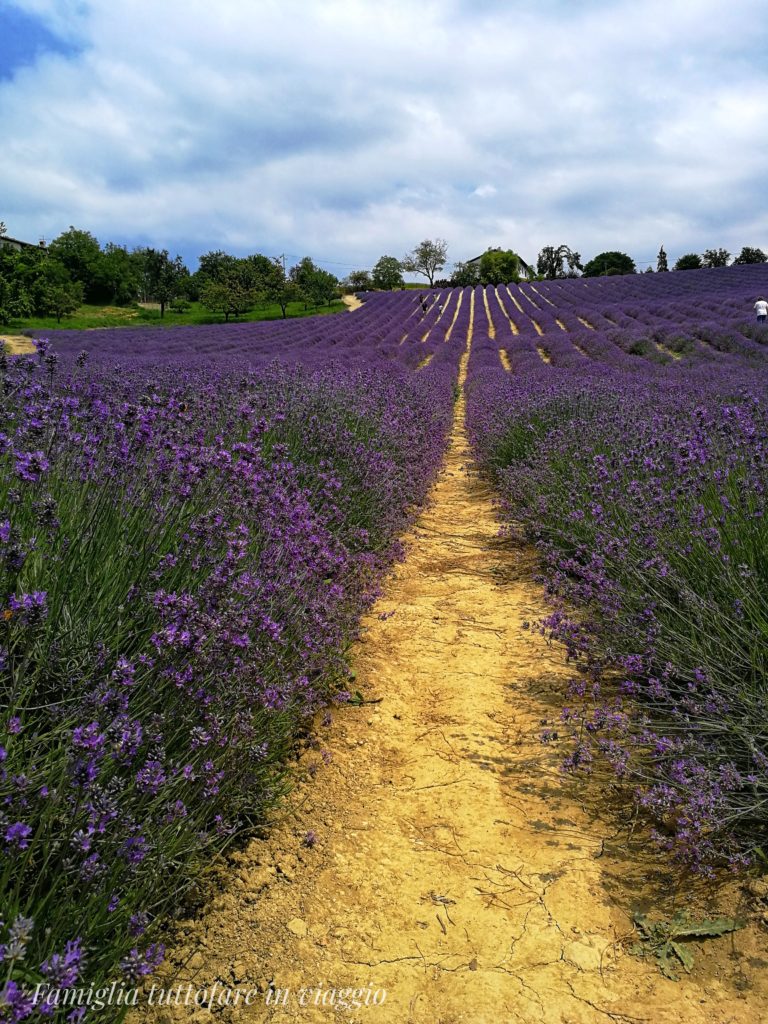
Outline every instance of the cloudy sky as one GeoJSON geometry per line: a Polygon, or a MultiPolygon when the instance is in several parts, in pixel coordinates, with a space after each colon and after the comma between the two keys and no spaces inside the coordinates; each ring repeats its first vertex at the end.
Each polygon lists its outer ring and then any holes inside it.
{"type": "Polygon", "coordinates": [[[180,253],[194,270],[198,255],[212,249],[312,257],[338,274],[372,265],[381,254],[401,255],[424,238],[445,238],[452,262],[470,258],[497,244],[533,261],[542,245],[567,243],[587,259],[604,249],[626,250],[643,268],[664,245],[670,257],[721,245],[736,253],[744,244],[768,248],[768,20],[762,0],[411,0],[35,0],[0,0],[0,217],[13,237],[51,239],[71,225],[92,231],[101,242],[156,245],[180,253]]]}

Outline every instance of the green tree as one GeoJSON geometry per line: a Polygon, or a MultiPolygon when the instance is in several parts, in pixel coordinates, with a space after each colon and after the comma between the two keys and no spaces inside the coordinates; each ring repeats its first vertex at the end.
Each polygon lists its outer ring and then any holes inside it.
{"type": "Polygon", "coordinates": [[[270,261],[271,266],[270,271],[263,283],[263,294],[269,301],[279,304],[284,319],[287,315],[287,306],[289,302],[297,300],[300,294],[299,289],[295,282],[286,275],[284,266],[280,258],[275,258],[270,261]]]}
{"type": "Polygon", "coordinates": [[[681,256],[675,263],[673,270],[678,271],[682,270],[701,269],[702,265],[702,259],[697,253],[689,253],[681,256]]]}
{"type": "Polygon", "coordinates": [[[256,297],[265,290],[267,281],[272,273],[272,262],[268,257],[258,254],[240,258],[226,253],[221,250],[215,250],[200,256],[198,269],[189,281],[189,293],[199,299],[207,285],[211,283],[227,284],[230,288],[236,282],[239,289],[245,292],[253,292],[256,297]]]}
{"type": "Polygon", "coordinates": [[[562,244],[557,247],[545,246],[540,252],[537,259],[537,273],[546,279],[555,279],[570,278],[578,276],[578,272],[582,270],[581,257],[578,252],[571,250],[569,246],[562,244]]]}
{"type": "Polygon", "coordinates": [[[768,257],[761,249],[752,247],[743,247],[739,255],[734,260],[734,264],[741,265],[768,263],[768,257]]]}
{"type": "Polygon", "coordinates": [[[607,251],[597,255],[583,267],[583,277],[611,276],[637,273],[634,261],[627,254],[616,251],[607,251]]]}
{"type": "Polygon", "coordinates": [[[480,283],[480,265],[478,261],[470,262],[459,262],[454,265],[454,269],[450,279],[450,285],[454,287],[459,287],[474,286],[480,283]]]}
{"type": "Polygon", "coordinates": [[[326,302],[330,304],[338,294],[339,282],[333,274],[318,267],[314,263],[309,257],[304,257],[289,271],[289,277],[306,303],[316,307],[326,302]]]}
{"type": "Polygon", "coordinates": [[[33,307],[31,297],[19,279],[9,280],[0,277],[0,324],[6,325],[15,319],[23,319],[32,315],[33,307]]]}
{"type": "Polygon", "coordinates": [[[160,305],[160,314],[163,319],[166,305],[178,295],[184,292],[185,287],[190,275],[179,254],[172,260],[167,250],[158,250],[151,248],[136,250],[142,272],[142,292],[146,300],[157,301],[160,305]]]}
{"type": "Polygon", "coordinates": [[[51,314],[55,316],[58,324],[62,317],[75,313],[83,301],[84,292],[82,282],[69,282],[58,284],[52,284],[48,286],[43,294],[43,308],[46,315],[51,314]]]}
{"type": "Polygon", "coordinates": [[[224,277],[232,272],[238,261],[235,257],[221,250],[215,250],[199,256],[198,275],[208,281],[222,281],[224,277]]]}
{"type": "Polygon", "coordinates": [[[366,270],[355,270],[349,274],[345,281],[345,286],[352,291],[365,291],[372,289],[372,280],[370,272],[366,270]]]}
{"type": "Polygon", "coordinates": [[[372,271],[372,283],[375,288],[381,290],[394,290],[403,287],[404,282],[400,260],[392,256],[384,255],[375,264],[372,271]]]}
{"type": "Polygon", "coordinates": [[[0,246],[0,280],[9,285],[17,281],[28,291],[42,272],[41,264],[44,255],[42,250],[34,249],[17,251],[9,246],[0,246]]]}
{"type": "Polygon", "coordinates": [[[668,272],[668,258],[663,246],[661,245],[657,258],[657,266],[656,268],[657,272],[668,272]]]}
{"type": "Polygon", "coordinates": [[[334,274],[319,268],[313,279],[310,293],[314,304],[317,305],[324,303],[330,307],[333,301],[338,299],[340,294],[340,283],[334,274]]]}
{"type": "Polygon", "coordinates": [[[209,283],[222,281],[226,273],[232,269],[236,259],[220,249],[206,253],[200,256],[198,269],[190,276],[188,284],[188,293],[196,300],[200,300],[202,292],[209,283]]]}
{"type": "Polygon", "coordinates": [[[414,273],[424,276],[428,279],[430,288],[433,286],[436,273],[443,269],[447,261],[448,244],[445,240],[439,239],[431,240],[427,239],[422,242],[411,252],[406,254],[401,263],[402,269],[407,272],[414,273]]]}
{"type": "MultiPolygon", "coordinates": [[[[45,258],[35,270],[28,286],[29,293],[32,299],[34,315],[45,316],[53,312],[50,308],[50,294],[53,289],[65,289],[73,284],[72,280],[66,268],[58,261],[45,258]]],[[[83,301],[82,282],[76,282],[81,286],[80,302],[83,301]]]]}
{"type": "Polygon", "coordinates": [[[51,242],[48,248],[49,258],[58,262],[65,267],[71,280],[83,284],[84,296],[87,301],[98,301],[101,297],[98,292],[97,280],[99,276],[102,254],[98,240],[90,232],[71,227],[51,242]]]}
{"type": "Polygon", "coordinates": [[[480,262],[480,280],[481,284],[499,285],[519,281],[521,274],[521,259],[514,251],[497,248],[489,248],[482,256],[480,262]]]}
{"type": "Polygon", "coordinates": [[[247,272],[251,275],[250,279],[252,283],[259,281],[266,281],[272,272],[273,260],[262,254],[257,253],[245,257],[242,262],[248,268],[247,272]]]}
{"type": "Polygon", "coordinates": [[[237,317],[253,308],[256,301],[256,294],[253,289],[245,287],[239,275],[234,273],[219,279],[208,280],[202,287],[200,291],[200,300],[203,306],[213,312],[224,313],[226,323],[231,315],[237,317]]]}
{"type": "Polygon", "coordinates": [[[716,249],[708,249],[704,251],[702,258],[702,263],[705,268],[710,268],[723,267],[727,266],[731,255],[726,249],[722,248],[716,249]]]}
{"type": "Polygon", "coordinates": [[[94,291],[103,295],[104,299],[114,305],[124,305],[134,301],[138,298],[141,288],[141,261],[124,247],[108,242],[103,251],[94,276],[94,291]]]}

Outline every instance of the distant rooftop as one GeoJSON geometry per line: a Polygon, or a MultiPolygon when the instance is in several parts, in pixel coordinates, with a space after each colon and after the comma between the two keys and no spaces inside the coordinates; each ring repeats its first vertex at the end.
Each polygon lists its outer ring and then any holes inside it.
{"type": "Polygon", "coordinates": [[[9,246],[12,248],[19,250],[23,248],[48,248],[44,239],[42,239],[37,243],[33,243],[11,237],[6,234],[4,235],[0,235],[0,246],[9,246]]]}
{"type": "MultiPolygon", "coordinates": [[[[528,277],[533,277],[535,273],[534,269],[524,261],[522,257],[517,254],[520,265],[528,277]]],[[[465,261],[467,265],[479,264],[483,257],[487,253],[482,253],[482,254],[469,260],[465,261]]],[[[495,251],[499,251],[498,247],[495,249],[486,250],[486,252],[495,251]]]]}

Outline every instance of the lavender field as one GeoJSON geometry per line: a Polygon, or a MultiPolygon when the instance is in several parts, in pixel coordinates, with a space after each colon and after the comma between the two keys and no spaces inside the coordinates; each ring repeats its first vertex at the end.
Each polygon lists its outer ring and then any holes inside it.
{"type": "Polygon", "coordinates": [[[754,322],[753,302],[768,291],[768,268],[742,267],[425,292],[426,312],[415,292],[375,293],[354,313],[274,323],[59,333],[30,357],[3,358],[1,528],[3,584],[0,767],[2,1021],[115,1019],[47,1008],[32,996],[35,986],[62,988],[117,976],[137,983],[163,961],[162,928],[213,854],[258,829],[291,782],[286,764],[297,737],[355,691],[347,654],[441,467],[456,401],[463,390],[474,458],[496,487],[499,514],[510,543],[535,544],[551,614],[539,627],[563,645],[574,668],[560,722],[540,738],[562,749],[564,770],[614,774],[650,820],[660,847],[703,874],[763,864],[768,854],[768,715],[766,681],[768,653],[766,484],[768,457],[768,328],[754,322]],[[467,352],[466,384],[458,369],[467,352]]]}

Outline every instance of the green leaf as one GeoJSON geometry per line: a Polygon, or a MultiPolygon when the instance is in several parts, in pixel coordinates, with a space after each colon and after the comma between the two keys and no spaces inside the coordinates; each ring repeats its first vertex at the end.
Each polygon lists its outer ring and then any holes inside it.
{"type": "Polygon", "coordinates": [[[660,970],[663,975],[670,980],[675,981],[679,981],[679,976],[675,971],[669,958],[670,944],[666,943],[657,950],[657,958],[660,970]]]}
{"type": "Polygon", "coordinates": [[[721,917],[697,922],[690,922],[683,920],[672,922],[672,935],[681,938],[712,937],[718,937],[743,927],[743,923],[733,918],[721,917]]]}
{"type": "Polygon", "coordinates": [[[670,941],[669,946],[671,950],[680,962],[687,973],[691,973],[694,962],[693,954],[683,946],[675,941],[670,941]]]}

